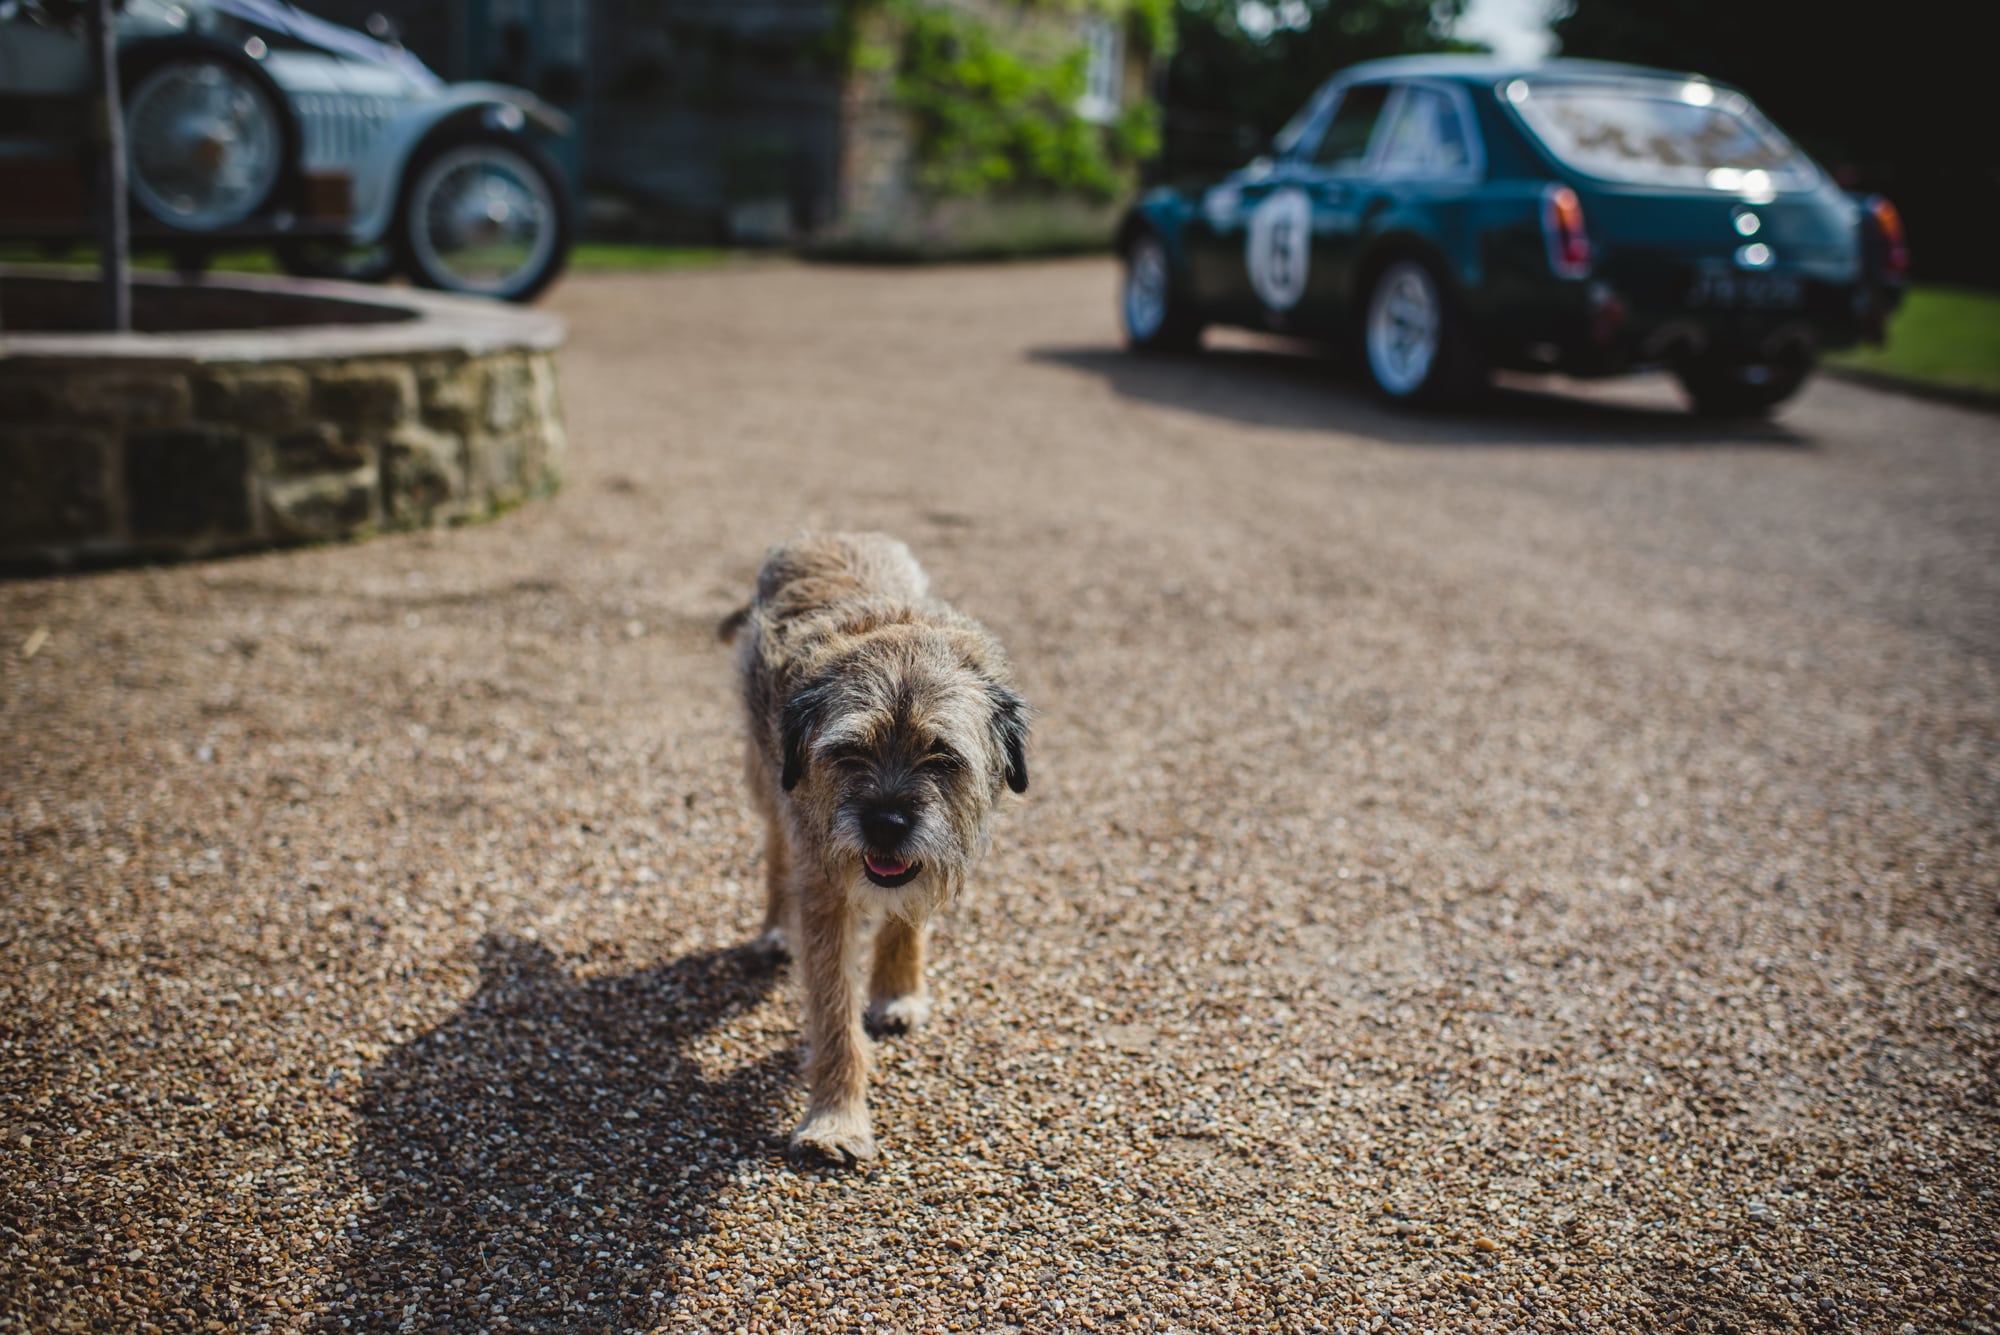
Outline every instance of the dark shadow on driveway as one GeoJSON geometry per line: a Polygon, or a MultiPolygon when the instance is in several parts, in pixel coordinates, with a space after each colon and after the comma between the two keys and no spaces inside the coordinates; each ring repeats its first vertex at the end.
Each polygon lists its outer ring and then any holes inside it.
{"type": "Polygon", "coordinates": [[[491,937],[482,945],[480,987],[459,1012],[420,1039],[399,1047],[367,1076],[353,1161],[368,1204],[335,1254],[343,1259],[322,1290],[319,1329],[393,1330],[410,1318],[422,1330],[488,1330],[504,1312],[509,1329],[597,1331],[646,1328],[667,1319],[680,1282],[675,1256],[683,1241],[702,1232],[716,1196],[741,1167],[784,1163],[779,1107],[790,1095],[796,1058],[786,1050],[729,1072],[704,1071],[699,1051],[709,1030],[758,1004],[776,987],[775,971],[748,949],[702,953],[637,973],[578,980],[544,947],[517,940],[491,937]]]}
{"type": "Polygon", "coordinates": [[[1615,401],[1544,387],[1526,378],[1499,384],[1472,404],[1447,412],[1396,409],[1375,399],[1349,360],[1310,345],[1214,348],[1183,356],[1144,356],[1105,346],[1031,348],[1029,360],[1102,377],[1122,397],[1211,416],[1246,426],[1338,430],[1403,445],[1613,448],[1811,448],[1811,441],[1778,421],[1715,421],[1697,417],[1680,407],[1615,401]]]}

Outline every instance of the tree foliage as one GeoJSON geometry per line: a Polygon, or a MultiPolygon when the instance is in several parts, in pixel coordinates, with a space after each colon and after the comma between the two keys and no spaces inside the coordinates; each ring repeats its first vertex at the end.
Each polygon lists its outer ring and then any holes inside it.
{"type": "Polygon", "coordinates": [[[1099,131],[1072,111],[1085,88],[1085,53],[1079,48],[1037,51],[1009,41],[990,24],[957,10],[925,7],[912,11],[896,88],[900,100],[916,119],[921,182],[931,193],[948,196],[975,195],[1010,186],[1039,185],[1108,197],[1119,184],[1099,131]]]}
{"type": "Polygon", "coordinates": [[[1287,3],[1246,5],[1236,0],[1179,0],[1176,51],[1166,81],[1169,171],[1237,166],[1297,110],[1317,86],[1338,69],[1365,60],[1395,55],[1465,48],[1449,39],[1449,29],[1463,11],[1465,0],[1291,0],[1287,3]]]}
{"type": "MultiPolygon", "coordinates": [[[[896,96],[916,123],[920,183],[930,194],[954,198],[1008,192],[1074,193],[1106,202],[1131,186],[1135,165],[1159,151],[1158,110],[1148,99],[1127,108],[1107,127],[1087,119],[1077,110],[1085,91],[1088,52],[1069,25],[1058,23],[1005,23],[975,12],[926,0],[901,0],[890,9],[901,22],[902,49],[890,58],[896,96]]],[[[1165,34],[1161,0],[1040,0],[1043,9],[1094,12],[1127,23],[1130,38],[1148,46],[1165,34]]]]}

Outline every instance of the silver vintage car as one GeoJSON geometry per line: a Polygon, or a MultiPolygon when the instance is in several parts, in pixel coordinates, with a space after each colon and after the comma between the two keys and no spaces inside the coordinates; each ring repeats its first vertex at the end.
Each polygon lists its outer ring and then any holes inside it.
{"type": "MultiPolygon", "coordinates": [[[[269,242],[293,273],[375,280],[400,272],[424,286],[521,302],[535,297],[561,272],[571,243],[571,202],[567,180],[538,140],[570,132],[567,117],[523,90],[495,84],[445,82],[400,46],[318,18],[282,0],[127,0],[116,24],[135,247],[169,249],[191,268],[222,246],[269,242]]],[[[72,0],[0,0],[0,239],[60,241],[89,236],[91,66],[80,9],[72,0]]]]}

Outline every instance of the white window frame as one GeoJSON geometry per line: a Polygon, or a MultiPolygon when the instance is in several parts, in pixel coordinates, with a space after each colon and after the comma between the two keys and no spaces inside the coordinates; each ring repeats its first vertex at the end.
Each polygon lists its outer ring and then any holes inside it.
{"type": "Polygon", "coordinates": [[[1086,21],[1085,32],[1088,54],[1085,73],[1087,86],[1075,109],[1079,116],[1094,123],[1105,124],[1115,120],[1121,111],[1124,76],[1124,34],[1122,25],[1115,19],[1095,15],[1086,21]]]}
{"type": "Polygon", "coordinates": [[[1450,81],[1408,80],[1398,82],[1371,143],[1369,156],[1364,168],[1367,173],[1389,179],[1473,182],[1483,179],[1485,172],[1483,143],[1470,99],[1463,87],[1450,81]],[[1393,132],[1416,98],[1411,95],[1419,91],[1433,93],[1450,101],[1457,113],[1461,141],[1466,151],[1464,164],[1448,170],[1421,168],[1392,168],[1384,159],[1393,132]]]}
{"type": "Polygon", "coordinates": [[[1379,175],[1389,179],[1474,183],[1484,179],[1486,166],[1483,137],[1467,89],[1453,80],[1395,78],[1346,81],[1337,79],[1315,96],[1325,100],[1313,108],[1310,118],[1285,151],[1286,160],[1295,163],[1299,169],[1343,179],[1379,175]],[[1458,113],[1462,133],[1469,155],[1465,166],[1447,173],[1419,172],[1382,173],[1381,160],[1392,127],[1403,111],[1407,90],[1418,87],[1450,97],[1458,113]],[[1366,154],[1334,168],[1315,162],[1319,146],[1350,91],[1370,85],[1388,87],[1389,94],[1372,133],[1366,154]]]}

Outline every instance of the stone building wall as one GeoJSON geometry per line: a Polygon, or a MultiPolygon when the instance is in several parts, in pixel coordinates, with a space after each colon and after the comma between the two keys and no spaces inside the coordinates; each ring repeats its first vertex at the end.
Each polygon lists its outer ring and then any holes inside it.
{"type": "MultiPolygon", "coordinates": [[[[936,255],[1010,253],[1108,246],[1128,199],[1100,200],[1078,193],[1028,189],[965,197],[935,197],[920,185],[919,123],[897,96],[897,65],[878,55],[902,50],[905,29],[901,17],[891,7],[876,5],[860,9],[855,33],[859,49],[877,51],[878,59],[857,63],[843,89],[838,213],[809,240],[823,253],[936,255]]],[[[1045,48],[1083,45],[1089,23],[1115,21],[1125,33],[1119,53],[1117,102],[1122,109],[1143,103],[1150,97],[1155,54],[1130,36],[1129,15],[1079,6],[1024,3],[1020,0],[930,0],[1015,35],[1042,39],[1045,48]]]]}

